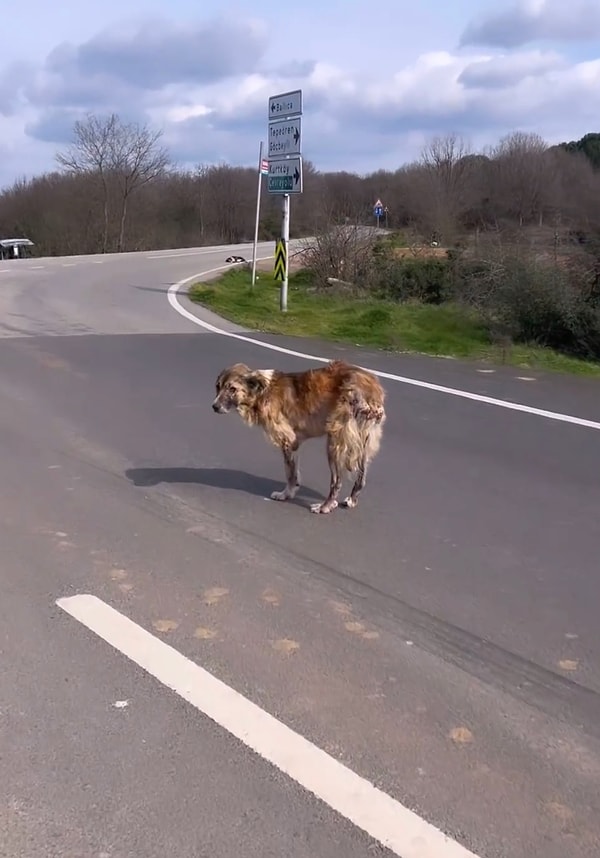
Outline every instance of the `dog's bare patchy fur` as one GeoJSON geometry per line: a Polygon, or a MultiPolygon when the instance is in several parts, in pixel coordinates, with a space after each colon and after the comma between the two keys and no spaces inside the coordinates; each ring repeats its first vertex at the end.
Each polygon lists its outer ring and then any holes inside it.
{"type": "Polygon", "coordinates": [[[246,425],[261,427],[269,440],[282,451],[286,476],[286,485],[282,491],[272,493],[272,499],[284,501],[295,497],[300,485],[300,474],[298,466],[298,449],[305,440],[323,436],[327,437],[327,454],[331,477],[329,494],[323,502],[311,505],[311,512],[328,513],[337,507],[344,469],[356,476],[350,495],[342,502],[345,507],[355,507],[365,483],[368,465],[378,451],[386,417],[384,405],[385,392],[376,376],[368,371],[341,361],[333,361],[325,366],[301,372],[285,372],[273,369],[253,370],[241,362],[223,369],[216,380],[216,396],[212,405],[214,412],[225,413],[235,408],[246,425]]]}

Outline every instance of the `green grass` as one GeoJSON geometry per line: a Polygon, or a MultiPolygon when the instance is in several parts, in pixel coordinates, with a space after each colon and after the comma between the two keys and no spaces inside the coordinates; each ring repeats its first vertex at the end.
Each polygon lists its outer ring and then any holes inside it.
{"type": "Polygon", "coordinates": [[[189,291],[190,298],[227,319],[252,330],[308,337],[374,347],[397,352],[402,351],[505,363],[525,368],[540,369],[600,377],[600,364],[569,357],[548,349],[533,346],[515,345],[505,350],[491,344],[484,326],[464,309],[450,305],[439,306],[415,304],[407,304],[337,295],[316,294],[310,287],[310,276],[303,271],[289,277],[288,312],[283,314],[279,308],[279,281],[274,281],[269,273],[259,272],[259,278],[252,290],[249,271],[232,270],[213,282],[194,284],[189,291]]]}

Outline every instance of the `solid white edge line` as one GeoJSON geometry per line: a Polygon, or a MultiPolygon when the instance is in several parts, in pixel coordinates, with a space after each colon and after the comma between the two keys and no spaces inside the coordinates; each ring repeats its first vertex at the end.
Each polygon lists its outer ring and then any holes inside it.
{"type": "Polygon", "coordinates": [[[97,597],[88,593],[57,599],[56,604],[67,613],[258,754],[401,858],[478,858],[473,853],[319,748],[166,643],[156,637],[97,597]]]}
{"type": "MultiPolygon", "coordinates": [[[[538,408],[515,402],[495,398],[391,373],[367,367],[362,367],[382,378],[474,401],[570,424],[600,431],[600,422],[558,412],[538,408]]],[[[245,335],[224,330],[203,320],[183,307],[178,300],[178,292],[184,286],[200,278],[223,270],[232,266],[226,265],[210,269],[188,277],[170,286],[168,290],[168,301],[173,309],[188,320],[212,333],[250,343],[259,347],[316,362],[328,363],[330,358],[304,353],[258,340],[245,335]]],[[[268,256],[260,259],[269,259],[274,257],[268,256]]]]}

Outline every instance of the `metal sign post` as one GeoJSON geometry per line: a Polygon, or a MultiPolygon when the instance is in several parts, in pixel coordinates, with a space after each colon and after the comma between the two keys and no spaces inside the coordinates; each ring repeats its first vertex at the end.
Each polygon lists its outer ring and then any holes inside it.
{"type": "Polygon", "coordinates": [[[252,281],[251,279],[252,288],[255,284],[256,274],[257,249],[259,228],[261,196],[262,176],[268,174],[268,161],[263,158],[263,142],[261,141],[259,150],[258,173],[258,183],[256,213],[254,238],[253,247],[252,270],[252,281]]]}
{"type": "Polygon", "coordinates": [[[303,193],[302,124],[302,89],[269,97],[268,105],[268,150],[269,168],[267,178],[267,189],[269,193],[282,195],[282,210],[281,239],[277,244],[274,273],[275,279],[281,279],[280,308],[283,313],[287,311],[289,263],[290,195],[303,193]]]}

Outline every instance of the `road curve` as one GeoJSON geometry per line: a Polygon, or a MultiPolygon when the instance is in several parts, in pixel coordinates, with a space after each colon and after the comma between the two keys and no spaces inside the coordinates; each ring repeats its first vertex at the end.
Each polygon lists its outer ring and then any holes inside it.
{"type": "MultiPolygon", "coordinates": [[[[6,815],[1,854],[24,858],[46,854],[94,856],[224,855],[363,856],[586,858],[600,852],[600,640],[598,575],[600,427],[597,383],[506,368],[489,373],[489,367],[253,334],[236,339],[214,332],[238,330],[194,306],[174,286],[186,278],[221,269],[231,251],[250,257],[249,246],[38,260],[0,263],[0,442],[3,646],[2,715],[9,742],[1,800],[6,815]],[[302,450],[303,489],[294,504],[276,504],[266,499],[283,478],[278,453],[231,415],[217,418],[210,409],[216,373],[229,362],[303,369],[311,363],[299,355],[340,356],[385,372],[389,414],[383,446],[358,509],[316,518],[306,508],[328,485],[321,443],[302,450]]],[[[259,255],[271,256],[273,244],[263,244],[259,255]]]]}

